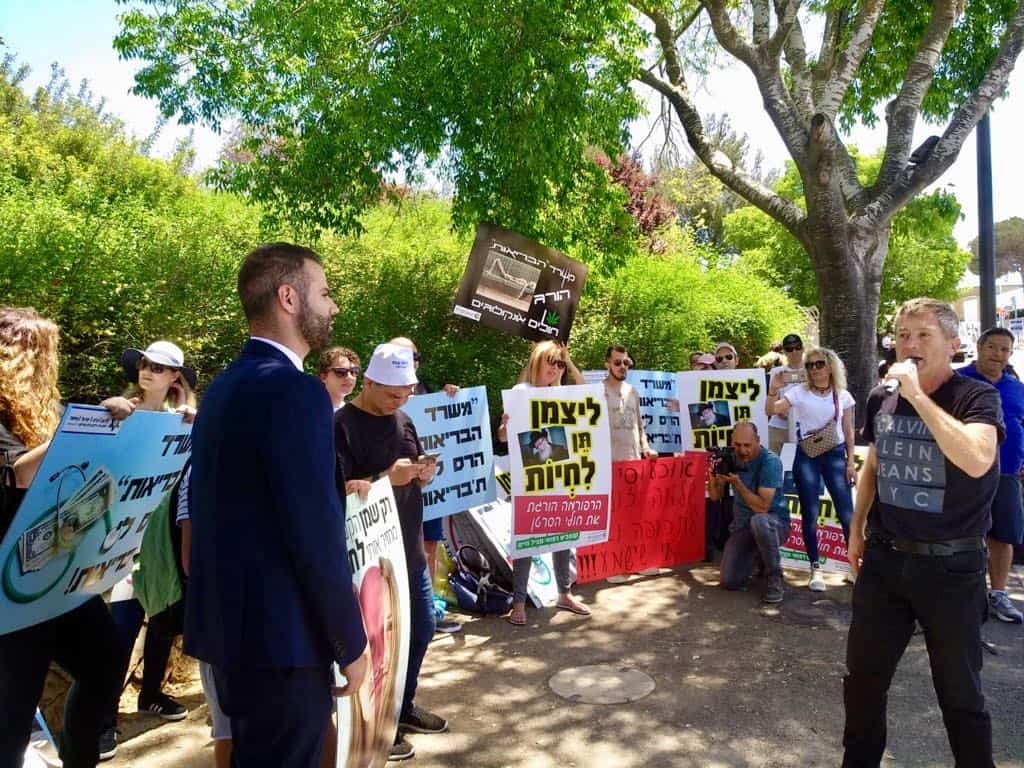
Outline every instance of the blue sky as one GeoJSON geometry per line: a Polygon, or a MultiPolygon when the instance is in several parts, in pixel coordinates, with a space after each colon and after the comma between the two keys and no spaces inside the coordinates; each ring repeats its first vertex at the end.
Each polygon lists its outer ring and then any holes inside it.
{"type": "MultiPolygon", "coordinates": [[[[0,34],[6,42],[7,50],[33,69],[28,85],[33,88],[48,81],[51,63],[59,62],[74,85],[87,77],[95,94],[106,98],[108,111],[122,118],[137,137],[146,137],[159,120],[155,103],[129,94],[136,64],[119,60],[111,42],[118,29],[116,17],[125,7],[108,0],[0,0],[0,34]]],[[[788,154],[763,111],[750,74],[744,69],[734,68],[711,75],[697,95],[699,106],[706,112],[730,112],[734,125],[749,134],[752,145],[763,150],[768,167],[781,168],[788,154]],[[722,94],[728,94],[728,103],[723,103],[722,94]]],[[[1024,98],[1016,95],[1024,91],[1024,62],[1020,62],[1010,84],[1010,97],[999,103],[992,118],[995,220],[1024,215],[1024,198],[1018,194],[1017,182],[1024,174],[1024,156],[1016,129],[1024,123],[1024,98]]],[[[939,180],[937,187],[951,186],[963,206],[965,218],[956,228],[957,239],[964,245],[977,233],[977,192],[975,172],[975,145],[973,135],[967,141],[956,164],[939,180]]],[[[195,140],[200,167],[215,161],[222,139],[208,129],[195,127],[195,140]]],[[[171,122],[164,128],[155,147],[156,154],[169,155],[176,138],[187,134],[190,129],[171,122]]],[[[849,139],[867,153],[878,149],[885,139],[879,132],[860,128],[849,139]]],[[[918,141],[942,130],[940,126],[918,125],[918,141]]],[[[633,136],[642,137],[649,131],[644,125],[637,125],[633,136]]]]}

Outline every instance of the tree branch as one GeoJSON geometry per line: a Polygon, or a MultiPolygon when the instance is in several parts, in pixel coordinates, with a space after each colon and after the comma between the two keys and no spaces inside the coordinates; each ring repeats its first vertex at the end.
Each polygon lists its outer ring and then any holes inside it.
{"type": "Polygon", "coordinates": [[[672,105],[678,116],[690,146],[711,173],[733,191],[771,216],[794,235],[798,237],[806,216],[802,210],[791,201],[781,197],[736,166],[726,154],[715,148],[708,142],[701,117],[691,102],[685,83],[673,84],[643,69],[640,74],[640,81],[662,94],[672,105]]]}
{"type": "Polygon", "coordinates": [[[726,51],[755,71],[758,66],[757,55],[753,46],[746,40],[742,36],[730,20],[726,2],[722,0],[706,0],[705,5],[716,38],[726,51]]]}
{"type": "Polygon", "coordinates": [[[958,4],[949,0],[933,0],[932,16],[916,52],[909,65],[901,90],[886,112],[888,126],[886,148],[880,173],[869,193],[872,199],[894,184],[901,174],[910,154],[914,128],[921,105],[934,77],[935,71],[943,49],[956,19],[958,4]]]}
{"type": "Polygon", "coordinates": [[[773,60],[778,59],[784,46],[789,38],[797,21],[797,15],[801,0],[776,0],[775,5],[778,21],[776,31],[767,42],[766,47],[769,58],[773,60]]]}
{"type": "Polygon", "coordinates": [[[920,164],[903,168],[893,181],[873,198],[864,214],[882,223],[887,220],[913,197],[940,177],[955,161],[967,137],[990,107],[994,100],[1004,93],[1011,73],[1024,46],[1024,3],[1019,3],[1015,14],[1004,32],[999,51],[989,69],[976,89],[954,114],[942,136],[927,158],[920,164]]]}
{"type": "Polygon", "coordinates": [[[797,18],[784,46],[785,59],[789,65],[792,79],[791,97],[798,115],[802,123],[809,124],[814,112],[811,85],[811,74],[807,64],[807,49],[802,27],[797,18]]]}
{"type": "Polygon", "coordinates": [[[677,40],[699,19],[700,15],[704,10],[704,3],[699,1],[689,16],[684,19],[676,29],[674,33],[674,39],[677,40]]]}
{"type": "Polygon", "coordinates": [[[833,68],[841,29],[845,25],[846,11],[832,6],[825,14],[825,21],[820,50],[813,74],[813,88],[816,99],[820,91],[820,87],[828,78],[833,68]]]}
{"type": "MultiPolygon", "coordinates": [[[[873,34],[885,5],[885,0],[865,0],[858,14],[850,40],[845,48],[834,62],[834,66],[824,71],[820,94],[816,100],[817,110],[834,118],[856,73],[859,68],[864,56],[870,48],[873,34]]],[[[836,30],[837,38],[840,30],[836,30]]]]}
{"type": "Polygon", "coordinates": [[[752,37],[753,43],[757,46],[763,46],[768,42],[770,31],[770,0],[751,0],[752,12],[752,37]]]}

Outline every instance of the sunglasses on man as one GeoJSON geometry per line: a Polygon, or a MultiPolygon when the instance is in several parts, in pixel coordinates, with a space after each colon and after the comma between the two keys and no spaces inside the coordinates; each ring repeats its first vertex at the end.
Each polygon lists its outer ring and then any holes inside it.
{"type": "Polygon", "coordinates": [[[622,367],[631,368],[631,362],[627,359],[623,359],[621,360],[615,360],[611,361],[611,365],[615,367],[622,367]]]}
{"type": "Polygon", "coordinates": [[[734,354],[728,353],[723,355],[714,357],[719,364],[726,361],[732,361],[734,358],[734,354]]]}
{"type": "Polygon", "coordinates": [[[343,367],[334,367],[330,369],[334,374],[340,378],[343,378],[350,375],[354,378],[358,377],[361,371],[360,367],[351,367],[347,368],[343,367]]]}
{"type": "Polygon", "coordinates": [[[786,346],[782,348],[786,354],[802,351],[802,346],[786,346]]]}

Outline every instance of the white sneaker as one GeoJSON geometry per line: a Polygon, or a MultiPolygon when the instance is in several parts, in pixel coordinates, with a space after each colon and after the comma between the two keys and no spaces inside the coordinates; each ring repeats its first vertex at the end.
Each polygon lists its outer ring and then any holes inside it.
{"type": "Polygon", "coordinates": [[[614,575],[606,578],[606,582],[614,584],[620,584],[624,583],[628,581],[628,576],[624,575],[614,575]]]}
{"type": "Polygon", "coordinates": [[[807,587],[812,591],[817,592],[824,592],[826,589],[826,585],[821,570],[820,565],[814,564],[811,568],[811,576],[807,587]]]}

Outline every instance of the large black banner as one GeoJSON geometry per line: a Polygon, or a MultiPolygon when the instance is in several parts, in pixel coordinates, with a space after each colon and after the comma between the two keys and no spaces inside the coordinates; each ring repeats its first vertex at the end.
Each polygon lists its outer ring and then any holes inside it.
{"type": "Polygon", "coordinates": [[[588,271],[586,266],[570,259],[560,252],[499,226],[483,223],[478,228],[475,241],[455,300],[453,314],[530,340],[556,340],[566,343],[588,271]]]}

